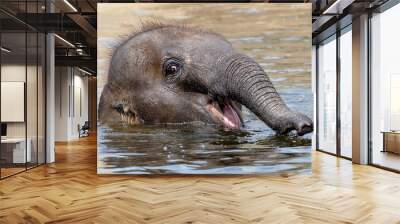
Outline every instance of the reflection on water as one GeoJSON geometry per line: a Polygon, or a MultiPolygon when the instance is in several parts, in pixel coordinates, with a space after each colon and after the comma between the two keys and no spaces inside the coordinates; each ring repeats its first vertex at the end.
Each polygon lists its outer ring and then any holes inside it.
{"type": "MultiPolygon", "coordinates": [[[[145,174],[171,174],[175,173],[194,174],[237,174],[260,173],[295,172],[309,171],[310,165],[310,154],[311,136],[298,137],[293,135],[285,136],[276,136],[273,131],[266,126],[245,108],[244,111],[244,122],[245,126],[240,132],[229,132],[218,130],[213,126],[200,123],[168,125],[142,125],[132,126],[123,124],[99,125],[98,164],[98,172],[103,174],[114,173],[145,174]]],[[[289,92],[285,92],[281,94],[289,106],[296,108],[310,108],[312,94],[307,90],[297,90],[289,92]]],[[[312,112],[303,110],[307,115],[312,112]]]]}

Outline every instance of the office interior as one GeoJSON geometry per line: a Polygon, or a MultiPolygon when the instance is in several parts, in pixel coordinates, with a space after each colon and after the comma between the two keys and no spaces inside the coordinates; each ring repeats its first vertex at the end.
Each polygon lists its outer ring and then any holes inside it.
{"type": "Polygon", "coordinates": [[[389,1],[356,17],[352,14],[340,17],[334,25],[321,32],[313,40],[314,73],[316,82],[315,94],[316,100],[316,136],[315,140],[316,150],[324,152],[362,164],[366,164],[398,172],[400,168],[399,146],[399,101],[395,99],[399,92],[399,69],[394,56],[399,49],[399,45],[395,42],[400,36],[399,32],[393,28],[400,17],[400,5],[389,1]]]}
{"type": "MultiPolygon", "coordinates": [[[[96,36],[96,2],[122,2],[120,1],[18,1],[6,0],[1,2],[1,113],[2,142],[1,147],[1,179],[46,163],[54,163],[54,143],[58,141],[67,141],[79,139],[81,127],[89,128],[93,135],[96,131],[96,36]]],[[[313,31],[312,66],[313,84],[315,99],[315,125],[313,149],[356,162],[400,172],[399,132],[400,128],[400,105],[396,97],[400,90],[400,69],[395,57],[400,47],[396,42],[400,36],[400,32],[393,28],[400,19],[400,5],[395,1],[303,1],[313,5],[312,33],[313,31]]]]}
{"type": "MultiPolygon", "coordinates": [[[[0,19],[1,71],[0,75],[1,87],[1,116],[0,175],[1,179],[20,173],[41,165],[54,162],[54,142],[74,140],[90,132],[95,133],[96,125],[96,104],[95,45],[89,46],[80,32],[66,27],[60,27],[60,21],[64,19],[56,16],[51,18],[52,24],[46,24],[48,20],[45,15],[57,15],[70,7],[61,1],[33,1],[0,1],[0,19]],[[67,40],[70,36],[74,38],[74,44],[67,40]],[[79,61],[80,57],[86,60],[79,61]],[[75,62],[69,62],[72,58],[75,62]],[[82,43],[78,42],[82,38],[82,43]]],[[[74,29],[80,26],[74,25],[74,29]]]]}
{"type": "MultiPolygon", "coordinates": [[[[0,0],[0,121],[1,125],[0,170],[0,222],[11,223],[30,222],[34,223],[61,222],[79,223],[85,221],[103,223],[123,222],[136,223],[192,223],[198,222],[227,223],[273,222],[286,223],[396,223],[400,220],[398,196],[400,165],[400,102],[397,97],[400,93],[400,64],[398,60],[400,33],[398,26],[400,19],[400,1],[394,0],[239,0],[234,2],[251,3],[267,2],[276,4],[295,3],[312,5],[312,19],[310,23],[312,35],[311,71],[314,100],[314,129],[312,143],[312,172],[305,175],[255,176],[190,176],[178,177],[102,176],[96,174],[97,80],[97,14],[97,3],[173,2],[166,0],[0,0]]],[[[203,0],[209,3],[230,1],[203,0]]]]}

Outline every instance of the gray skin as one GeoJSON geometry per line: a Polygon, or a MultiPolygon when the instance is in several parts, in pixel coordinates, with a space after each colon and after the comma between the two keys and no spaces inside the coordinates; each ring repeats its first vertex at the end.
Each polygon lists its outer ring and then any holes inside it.
{"type": "Polygon", "coordinates": [[[301,113],[289,109],[279,95],[262,67],[249,57],[236,51],[226,39],[218,34],[207,32],[192,28],[168,25],[152,25],[145,28],[134,35],[116,49],[112,58],[107,83],[103,90],[99,105],[99,121],[105,123],[122,121],[133,124],[140,123],[178,123],[198,121],[219,125],[227,129],[239,129],[242,124],[240,105],[244,105],[260,118],[265,123],[279,134],[286,134],[295,129],[300,136],[313,131],[313,123],[310,118],[301,113]]]}

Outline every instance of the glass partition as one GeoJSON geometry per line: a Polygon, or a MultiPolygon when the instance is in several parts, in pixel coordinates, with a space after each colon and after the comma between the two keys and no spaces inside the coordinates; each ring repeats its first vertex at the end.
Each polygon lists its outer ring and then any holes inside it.
{"type": "Polygon", "coordinates": [[[27,167],[30,168],[37,165],[38,152],[37,154],[38,144],[37,138],[38,126],[37,120],[38,114],[38,106],[37,108],[38,102],[37,103],[38,93],[37,83],[38,76],[38,65],[37,67],[38,59],[38,51],[37,47],[38,43],[38,36],[36,32],[27,32],[27,63],[26,65],[27,69],[26,102],[27,124],[27,150],[30,151],[30,159],[27,164],[27,167]]]}
{"type": "Polygon", "coordinates": [[[336,154],[336,36],[334,35],[318,46],[318,53],[318,102],[317,106],[318,112],[318,149],[327,152],[336,154]]]}
{"type": "Polygon", "coordinates": [[[345,157],[352,158],[352,34],[351,25],[341,31],[340,42],[340,102],[340,154],[345,157]]]}
{"type": "Polygon", "coordinates": [[[374,15],[371,20],[372,46],[372,66],[371,81],[370,118],[372,123],[370,132],[371,132],[372,147],[370,157],[372,164],[395,170],[400,171],[400,101],[398,97],[400,94],[400,64],[398,60],[398,56],[400,51],[400,44],[399,46],[400,34],[397,29],[400,18],[400,3],[382,13],[374,15]]]}
{"type": "Polygon", "coordinates": [[[1,34],[1,45],[2,49],[1,64],[1,107],[0,105],[1,115],[2,132],[1,143],[1,162],[2,160],[1,172],[2,178],[26,170],[26,162],[30,162],[31,156],[31,152],[29,149],[29,142],[27,145],[26,136],[27,131],[25,103],[26,95],[26,82],[27,68],[26,63],[27,59],[26,36],[26,32],[4,33],[1,34]]]}
{"type": "MultiPolygon", "coordinates": [[[[44,33],[40,32],[9,15],[0,12],[0,45],[1,49],[0,66],[0,88],[1,92],[0,103],[1,138],[0,151],[0,177],[1,179],[37,166],[41,164],[45,163],[45,60],[46,58],[45,47],[46,42],[44,33]],[[17,25],[7,26],[11,21],[17,25]],[[5,19],[8,23],[4,23],[5,19]]],[[[6,6],[10,9],[14,9],[19,13],[27,12],[32,13],[43,12],[43,1],[20,1],[16,5],[15,2],[1,2],[0,6],[6,6]]]]}

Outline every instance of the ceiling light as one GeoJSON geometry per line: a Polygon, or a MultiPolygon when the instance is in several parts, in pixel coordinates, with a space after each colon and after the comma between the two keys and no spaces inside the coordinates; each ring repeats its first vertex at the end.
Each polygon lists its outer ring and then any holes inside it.
{"type": "Polygon", "coordinates": [[[84,53],[83,49],[79,48],[77,48],[76,51],[78,55],[84,55],[84,53]]]}
{"type": "Polygon", "coordinates": [[[65,39],[60,36],[56,34],[54,34],[55,36],[56,37],[60,40],[64,42],[66,44],[73,48],[75,48],[75,45],[65,39]]]}
{"type": "Polygon", "coordinates": [[[63,0],[65,4],[67,4],[74,12],[78,12],[78,10],[67,0],[63,0]]]}
{"type": "Polygon", "coordinates": [[[78,67],[78,71],[79,70],[84,73],[90,76],[94,75],[93,74],[85,70],[78,67]]]}
{"type": "Polygon", "coordinates": [[[1,51],[3,51],[7,53],[10,53],[12,51],[4,47],[1,47],[1,49],[0,47],[1,51]]]}
{"type": "Polygon", "coordinates": [[[322,14],[326,15],[327,14],[342,14],[344,9],[346,8],[354,2],[356,0],[337,0],[327,8],[322,14]]]}
{"type": "Polygon", "coordinates": [[[325,10],[324,11],[322,14],[331,14],[334,9],[336,10],[340,1],[341,0],[337,0],[325,10]]]}

